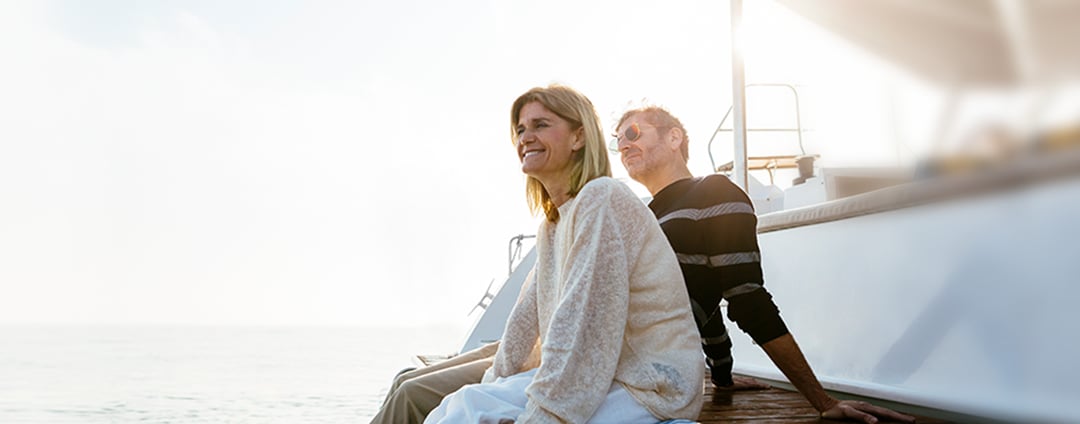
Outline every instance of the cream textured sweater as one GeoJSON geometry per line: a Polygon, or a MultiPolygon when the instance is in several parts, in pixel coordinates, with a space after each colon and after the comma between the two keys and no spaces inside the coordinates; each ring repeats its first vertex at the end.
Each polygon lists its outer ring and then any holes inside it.
{"type": "Polygon", "coordinates": [[[539,228],[537,245],[538,257],[532,276],[507,323],[506,330],[492,367],[483,378],[485,382],[540,367],[526,391],[529,399],[524,414],[518,418],[517,423],[585,423],[603,402],[613,381],[623,386],[636,400],[660,419],[685,418],[695,420],[702,406],[704,365],[699,338],[677,259],[651,212],[624,184],[605,176],[588,182],[578,195],[560,207],[558,223],[544,221],[539,228]]]}

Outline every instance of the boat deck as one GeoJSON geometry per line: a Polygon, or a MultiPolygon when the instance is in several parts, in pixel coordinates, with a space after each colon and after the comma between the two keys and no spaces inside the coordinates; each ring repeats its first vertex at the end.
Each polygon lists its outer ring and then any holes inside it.
{"type": "MultiPolygon", "coordinates": [[[[832,423],[851,422],[819,418],[819,414],[801,394],[797,392],[778,388],[732,392],[715,390],[706,376],[705,403],[697,421],[703,424],[736,423],[781,423],[785,424],[808,423],[832,423]]],[[[917,415],[917,423],[938,424],[952,422],[917,415]]]]}
{"type": "MultiPolygon", "coordinates": [[[[705,402],[697,421],[703,424],[738,423],[767,423],[790,424],[819,423],[833,423],[852,422],[826,419],[820,418],[818,413],[801,394],[795,391],[776,388],[732,392],[728,391],[718,391],[714,389],[706,372],[704,383],[705,387],[705,402]]],[[[418,362],[422,365],[431,365],[447,358],[443,355],[417,355],[418,362]]],[[[918,424],[946,424],[954,422],[916,415],[918,424]]]]}

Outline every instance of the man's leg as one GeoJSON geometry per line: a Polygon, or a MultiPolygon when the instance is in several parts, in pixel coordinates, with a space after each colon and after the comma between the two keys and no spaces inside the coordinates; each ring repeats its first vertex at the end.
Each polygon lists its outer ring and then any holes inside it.
{"type": "MultiPolygon", "coordinates": [[[[490,367],[493,357],[486,357],[474,361],[415,375],[404,373],[395,379],[395,383],[383,406],[371,422],[373,424],[421,424],[430,411],[440,404],[444,397],[465,385],[479,383],[485,370],[490,367]]],[[[422,368],[414,371],[429,371],[422,368]]]]}
{"type": "Polygon", "coordinates": [[[733,346],[723,321],[720,305],[715,306],[712,313],[706,314],[700,304],[692,300],[692,306],[702,341],[702,348],[706,355],[706,362],[709,367],[712,383],[717,389],[730,390],[757,390],[770,388],[770,386],[750,377],[732,375],[733,360],[732,351],[733,346]]]}
{"type": "Polygon", "coordinates": [[[385,406],[390,400],[395,391],[406,381],[449,368],[461,365],[483,359],[489,359],[493,358],[498,348],[498,342],[487,344],[475,349],[457,355],[440,362],[430,365],[424,367],[404,370],[396,375],[384,401],[382,406],[385,406]]]}
{"type": "Polygon", "coordinates": [[[707,296],[713,293],[697,293],[691,292],[691,304],[694,316],[701,338],[702,348],[706,356],[706,360],[713,384],[718,387],[728,387],[733,384],[731,372],[733,362],[731,354],[732,344],[726,330],[719,305],[719,296],[707,296]]]}
{"type": "Polygon", "coordinates": [[[719,387],[731,386],[733,383],[731,374],[733,362],[731,353],[732,345],[718,307],[716,312],[705,321],[699,328],[703,350],[706,356],[713,384],[719,387]]]}

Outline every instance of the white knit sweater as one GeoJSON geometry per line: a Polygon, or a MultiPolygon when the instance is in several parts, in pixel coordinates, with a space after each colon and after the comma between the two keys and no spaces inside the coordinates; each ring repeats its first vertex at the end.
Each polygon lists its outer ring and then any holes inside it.
{"type": "Polygon", "coordinates": [[[529,398],[525,413],[517,419],[517,423],[584,423],[598,409],[613,381],[623,386],[636,400],[660,419],[684,418],[696,419],[703,402],[703,357],[684,282],[675,256],[651,212],[624,184],[605,176],[588,182],[578,195],[560,207],[558,223],[544,221],[539,228],[537,245],[538,257],[532,277],[509,319],[493,365],[483,380],[488,381],[540,367],[526,393],[529,398]]]}

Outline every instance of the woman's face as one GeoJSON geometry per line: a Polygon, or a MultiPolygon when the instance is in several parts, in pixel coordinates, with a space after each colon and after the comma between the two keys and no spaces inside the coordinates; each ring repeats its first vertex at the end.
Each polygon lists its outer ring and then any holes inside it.
{"type": "Polygon", "coordinates": [[[546,186],[554,182],[569,178],[574,152],[582,148],[584,143],[580,130],[571,130],[571,124],[546,108],[540,102],[529,102],[521,109],[516,129],[517,139],[517,152],[524,173],[541,181],[546,186]]]}

